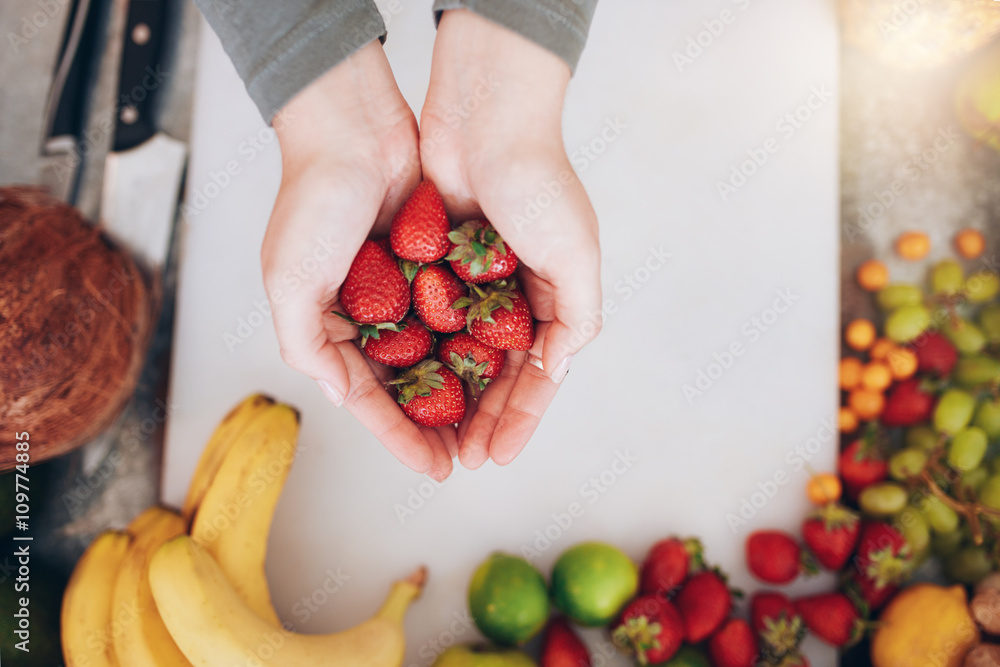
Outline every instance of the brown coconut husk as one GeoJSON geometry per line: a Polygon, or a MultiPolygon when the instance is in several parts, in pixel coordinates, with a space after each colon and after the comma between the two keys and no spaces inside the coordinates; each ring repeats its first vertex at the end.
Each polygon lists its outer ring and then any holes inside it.
{"type": "Polygon", "coordinates": [[[926,69],[952,62],[984,45],[1000,32],[1000,3],[993,0],[838,0],[838,9],[845,41],[876,55],[889,64],[903,69],[914,70],[926,69]]]}
{"type": "Polygon", "coordinates": [[[130,256],[83,219],[75,208],[51,198],[40,189],[29,187],[0,187],[0,472],[16,466],[15,433],[29,433],[30,461],[36,463],[75,449],[107,429],[121,412],[134,390],[151,333],[153,304],[149,286],[130,256]]]}

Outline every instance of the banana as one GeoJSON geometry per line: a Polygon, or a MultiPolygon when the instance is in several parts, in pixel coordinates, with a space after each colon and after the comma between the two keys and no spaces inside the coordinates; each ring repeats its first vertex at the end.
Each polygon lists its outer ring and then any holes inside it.
{"type": "Polygon", "coordinates": [[[76,565],[64,594],[61,613],[61,635],[63,652],[67,667],[120,667],[114,651],[112,637],[117,623],[123,623],[126,619],[116,617],[112,603],[112,592],[119,568],[125,557],[132,539],[128,533],[120,531],[108,531],[98,536],[86,550],[76,565]]]}
{"type": "Polygon", "coordinates": [[[274,399],[263,394],[253,394],[244,399],[228,413],[218,425],[203,450],[196,467],[187,493],[182,506],[181,514],[188,523],[195,513],[225,457],[239,436],[265,408],[275,404],[274,399]]]}
{"type": "Polygon", "coordinates": [[[114,649],[120,664],[127,667],[191,667],[189,663],[171,637],[159,614],[153,599],[148,577],[149,560],[156,549],[167,540],[185,533],[185,521],[174,511],[154,506],[139,514],[127,528],[134,538],[122,563],[114,586],[113,609],[134,609],[134,618],[122,631],[113,635],[114,649]]]}
{"type": "Polygon", "coordinates": [[[407,608],[420,594],[427,573],[422,567],[407,580],[395,583],[377,615],[350,629],[327,635],[305,635],[274,628],[256,614],[244,601],[211,554],[188,536],[180,536],[162,545],[151,559],[149,576],[154,597],[163,619],[180,648],[195,667],[213,667],[254,664],[275,667],[401,667],[404,658],[405,638],[402,624],[407,608]]]}
{"type": "Polygon", "coordinates": [[[215,559],[244,602],[273,627],[280,627],[281,623],[273,607],[264,570],[268,537],[275,508],[295,455],[299,418],[297,411],[287,405],[275,404],[264,408],[235,439],[203,498],[193,519],[190,533],[215,559]]]}

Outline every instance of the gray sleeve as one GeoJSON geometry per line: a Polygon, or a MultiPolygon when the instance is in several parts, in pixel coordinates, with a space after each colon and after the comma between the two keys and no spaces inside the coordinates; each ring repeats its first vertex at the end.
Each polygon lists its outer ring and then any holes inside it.
{"type": "Polygon", "coordinates": [[[221,41],[264,119],[270,123],[273,117],[294,95],[335,65],[374,39],[384,39],[386,32],[382,17],[372,0],[194,0],[221,41]]]}
{"type": "Polygon", "coordinates": [[[467,9],[485,18],[512,30],[556,54],[574,71],[582,53],[598,0],[435,0],[433,7],[438,21],[443,11],[453,9],[467,9]]]}

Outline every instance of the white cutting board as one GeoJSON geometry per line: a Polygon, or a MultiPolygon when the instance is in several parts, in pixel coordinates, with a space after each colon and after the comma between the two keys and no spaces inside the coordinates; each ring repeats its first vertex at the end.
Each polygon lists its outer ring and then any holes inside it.
{"type": "MultiPolygon", "coordinates": [[[[374,612],[391,581],[424,562],[431,568],[429,587],[408,621],[408,667],[430,665],[437,645],[478,638],[465,619],[465,586],[476,565],[492,551],[535,547],[539,532],[562,533],[535,560],[545,572],[561,550],[581,540],[600,539],[619,545],[638,560],[654,540],[672,533],[701,536],[710,559],[730,571],[734,585],[753,590],[743,559],[743,539],[750,530],[767,527],[796,528],[805,512],[804,487],[808,474],[795,452],[811,446],[814,469],[832,470],[837,440],[828,433],[837,402],[835,367],[838,350],[838,261],[837,42],[833,4],[823,0],[673,2],[603,0],[566,103],[565,139],[570,155],[591,141],[601,153],[579,170],[601,220],[604,288],[612,310],[601,338],[582,353],[527,450],[507,468],[460,469],[441,487],[403,467],[345,411],[330,407],[312,381],[283,366],[270,321],[257,306],[265,300],[257,254],[281,175],[279,153],[214,35],[205,29],[199,67],[187,204],[209,204],[189,218],[181,263],[163,497],[179,504],[201,449],[216,422],[244,395],[260,389],[302,409],[302,454],[294,465],[271,532],[268,572],[278,612],[302,631],[321,632],[346,627],[374,612]],[[716,184],[770,139],[768,161],[724,202],[716,184]],[[338,571],[350,579],[313,611],[300,605],[338,571]],[[738,513],[744,500],[762,505],[744,526],[732,529],[726,515],[738,513]],[[700,370],[716,377],[702,395],[686,399],[682,385],[696,385],[700,370]],[[727,369],[709,366],[737,342],[743,351],[727,369]],[[575,502],[584,510],[564,531],[555,520],[575,502]],[[674,54],[689,47],[689,38],[703,50],[680,69],[674,54]],[[596,141],[610,121],[624,128],[612,143],[596,141]],[[783,290],[795,299],[780,313],[770,310],[783,290]],[[619,455],[636,459],[620,476],[612,470],[619,455]],[[230,350],[225,337],[250,333],[246,340],[230,350]],[[644,267],[655,251],[670,254],[665,262],[644,267]],[[232,160],[241,172],[228,180],[220,175],[232,160]],[[778,125],[786,113],[801,119],[778,125]],[[626,275],[641,289],[627,288],[626,275]]],[[[390,33],[386,47],[401,87],[415,110],[424,100],[434,31],[429,1],[384,3],[390,33]]],[[[810,641],[813,665],[834,665],[834,653],[810,641]]],[[[829,579],[796,584],[796,593],[830,586],[829,579]]]]}

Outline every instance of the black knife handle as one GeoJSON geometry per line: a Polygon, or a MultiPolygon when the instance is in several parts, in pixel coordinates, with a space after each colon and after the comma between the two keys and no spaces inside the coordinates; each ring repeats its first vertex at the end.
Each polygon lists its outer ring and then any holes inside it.
{"type": "Polygon", "coordinates": [[[154,101],[166,75],[161,69],[160,57],[162,52],[166,5],[165,0],[130,0],[119,80],[119,96],[116,104],[117,114],[114,144],[114,152],[123,151],[143,143],[155,134],[154,101]]]}

